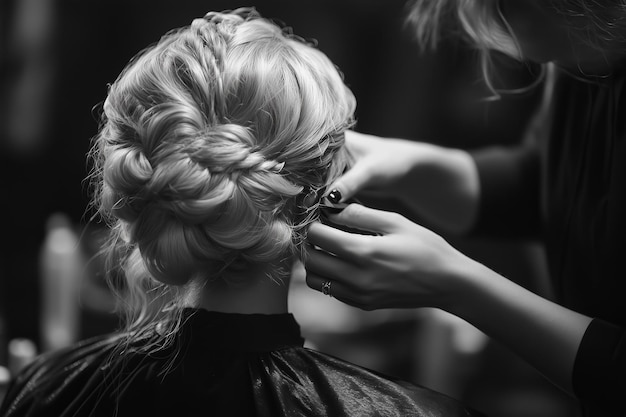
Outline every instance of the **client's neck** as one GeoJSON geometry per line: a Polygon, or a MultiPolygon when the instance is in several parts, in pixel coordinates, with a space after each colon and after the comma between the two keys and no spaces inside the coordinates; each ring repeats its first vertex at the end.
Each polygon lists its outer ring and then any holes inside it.
{"type": "Polygon", "coordinates": [[[229,284],[220,279],[208,282],[199,289],[197,298],[193,302],[194,306],[211,311],[246,314],[278,314],[288,312],[287,300],[289,285],[289,277],[284,278],[282,283],[271,279],[263,273],[247,274],[243,284],[229,284]]]}

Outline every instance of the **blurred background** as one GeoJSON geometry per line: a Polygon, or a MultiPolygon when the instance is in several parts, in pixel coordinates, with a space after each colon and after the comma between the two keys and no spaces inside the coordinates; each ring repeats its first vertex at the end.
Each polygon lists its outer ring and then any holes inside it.
{"type": "MultiPolygon", "coordinates": [[[[420,54],[405,23],[405,0],[300,0],[257,0],[254,4],[230,1],[160,0],[0,0],[0,165],[2,216],[4,223],[0,263],[0,398],[9,378],[36,354],[77,340],[117,329],[119,322],[112,313],[114,301],[106,288],[96,254],[104,233],[103,225],[89,220],[86,154],[97,128],[97,108],[106,96],[107,87],[136,52],[155,41],[167,30],[184,25],[208,11],[254,6],[265,16],[285,23],[303,38],[316,39],[319,47],[339,66],[358,101],[356,130],[379,135],[419,140],[469,149],[492,144],[515,144],[520,140],[522,129],[538,99],[538,90],[493,101],[483,100],[490,94],[482,81],[475,54],[459,41],[448,40],[435,52],[420,54]]],[[[361,312],[306,288],[301,274],[293,279],[290,307],[302,325],[308,345],[350,361],[441,391],[493,416],[576,416],[574,402],[509,352],[466,323],[436,310],[389,310],[374,312],[361,312]]],[[[510,278],[549,298],[542,248],[537,243],[448,238],[459,248],[510,278]]],[[[502,84],[512,88],[526,85],[535,77],[528,67],[501,60],[502,84]]],[[[403,213],[403,208],[393,202],[383,202],[386,207],[403,213]]]]}

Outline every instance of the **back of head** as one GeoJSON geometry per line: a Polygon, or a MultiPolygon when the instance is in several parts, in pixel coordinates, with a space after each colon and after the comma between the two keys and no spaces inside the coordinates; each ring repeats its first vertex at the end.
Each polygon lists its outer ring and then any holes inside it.
{"type": "Polygon", "coordinates": [[[235,280],[241,268],[276,265],[300,253],[307,226],[316,214],[315,206],[308,208],[303,199],[323,189],[346,168],[347,156],[343,144],[343,132],[352,120],[356,101],[338,71],[324,54],[260,16],[253,9],[240,9],[232,12],[210,13],[188,26],[171,32],[133,59],[111,87],[104,105],[103,121],[94,146],[96,194],[95,203],[112,227],[113,241],[109,256],[116,259],[120,253],[127,255],[120,261],[131,287],[144,278],[179,287],[193,278],[235,280]]]}

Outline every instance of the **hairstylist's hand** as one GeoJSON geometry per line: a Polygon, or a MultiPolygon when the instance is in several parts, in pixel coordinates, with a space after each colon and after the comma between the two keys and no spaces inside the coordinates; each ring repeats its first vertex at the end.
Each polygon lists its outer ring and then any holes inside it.
{"type": "Polygon", "coordinates": [[[479,195],[479,183],[477,170],[471,156],[465,151],[437,146],[432,144],[398,139],[384,138],[348,131],[346,135],[346,143],[355,160],[351,169],[329,186],[329,200],[333,203],[346,201],[358,193],[372,197],[394,198],[402,202],[430,224],[452,233],[463,233],[470,229],[474,221],[479,195]]]}
{"type": "Polygon", "coordinates": [[[306,263],[308,286],[319,291],[324,288],[327,293],[348,304],[368,310],[396,307],[438,307],[462,318],[512,349],[559,385],[571,392],[572,372],[580,343],[592,319],[551,302],[523,288],[486,267],[461,254],[437,235],[397,214],[379,211],[351,203],[341,213],[329,217],[333,222],[355,228],[378,232],[381,236],[351,234],[320,223],[311,225],[308,241],[324,250],[310,249],[306,263]]]}
{"type": "Polygon", "coordinates": [[[330,295],[348,304],[367,310],[386,308],[431,306],[444,308],[459,287],[457,284],[469,259],[448,244],[444,239],[427,229],[415,224],[398,214],[376,210],[352,203],[339,214],[329,216],[332,222],[357,229],[375,232],[380,236],[353,234],[319,223],[312,224],[307,241],[323,250],[309,248],[306,264],[308,286],[321,292],[324,282],[330,282],[330,295]]]}
{"type": "Polygon", "coordinates": [[[327,189],[332,190],[339,190],[343,201],[362,191],[369,191],[379,195],[392,195],[401,194],[400,185],[401,181],[420,160],[424,158],[424,153],[430,145],[400,139],[384,138],[352,131],[346,131],[346,145],[355,159],[353,167],[327,189]]]}

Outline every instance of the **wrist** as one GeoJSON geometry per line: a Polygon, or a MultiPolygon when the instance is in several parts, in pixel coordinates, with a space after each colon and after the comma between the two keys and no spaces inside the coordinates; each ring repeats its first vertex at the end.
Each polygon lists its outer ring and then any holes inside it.
{"type": "Polygon", "coordinates": [[[490,271],[487,267],[459,252],[459,258],[457,262],[451,263],[451,268],[449,275],[450,288],[442,299],[441,304],[439,308],[470,322],[471,311],[475,309],[476,302],[480,302],[481,283],[490,271]]]}

